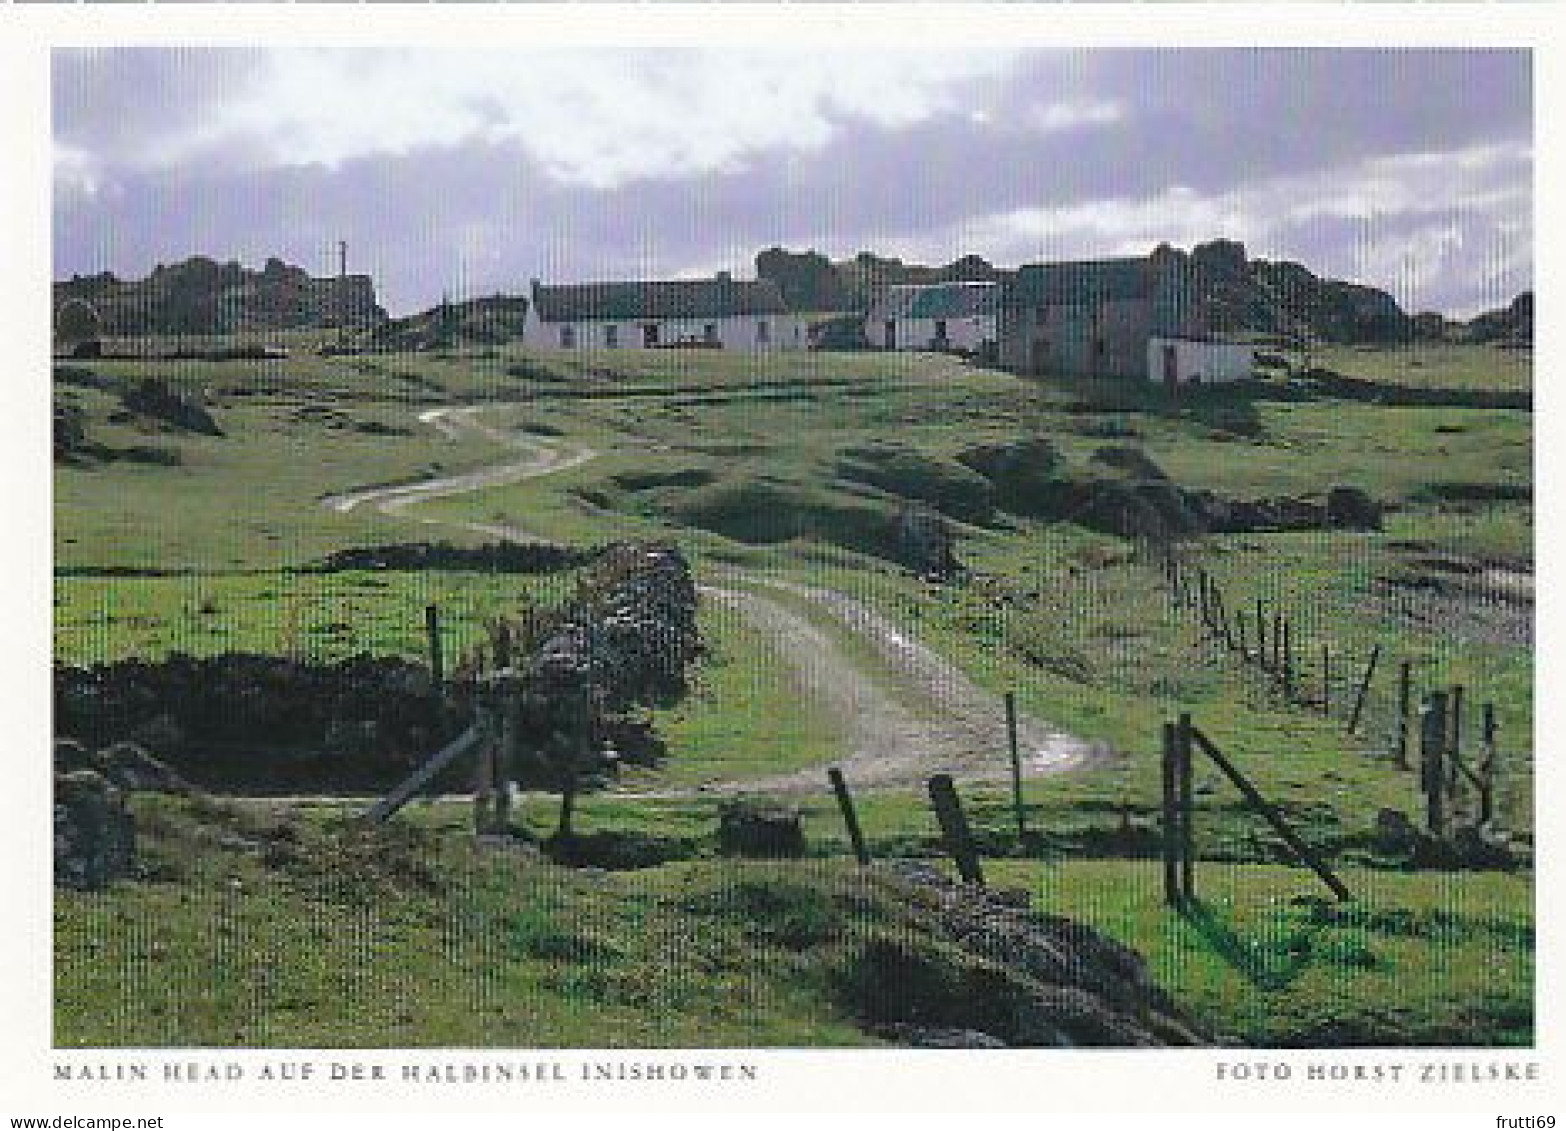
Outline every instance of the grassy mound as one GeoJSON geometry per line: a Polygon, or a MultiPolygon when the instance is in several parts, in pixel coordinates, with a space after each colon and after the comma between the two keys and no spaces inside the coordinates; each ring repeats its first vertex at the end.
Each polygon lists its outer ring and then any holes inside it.
{"type": "Polygon", "coordinates": [[[846,480],[872,486],[903,499],[925,503],[952,518],[975,523],[987,522],[994,516],[994,487],[983,475],[957,461],[944,459],[900,444],[880,443],[845,448],[839,454],[835,469],[837,475],[846,480]]]}
{"type": "Polygon", "coordinates": [[[607,874],[559,867],[526,841],[476,850],[466,835],[397,821],[381,827],[335,817],[276,815],[203,799],[141,798],[142,875],[95,897],[61,893],[59,1042],[73,1044],[603,1045],[655,1046],[870,1043],[887,1023],[913,1027],[898,1038],[918,1043],[921,1028],[975,1030],[1014,1045],[1190,1043],[1195,1037],[1134,953],[1090,929],[960,887],[938,876],[820,861],[808,864],[700,863],[607,874]],[[374,983],[398,969],[398,994],[344,994],[343,969],[374,983]],[[128,953],[150,947],[153,958],[135,984],[111,977],[128,953]],[[470,1008],[476,993],[494,1008],[470,1008]],[[211,946],[213,929],[230,945],[211,946]]]}
{"type": "Polygon", "coordinates": [[[766,476],[739,474],[681,493],[664,503],[669,514],[680,522],[746,543],[760,545],[780,543],[796,539],[813,539],[875,556],[892,558],[897,553],[897,512],[890,503],[766,476]]]}

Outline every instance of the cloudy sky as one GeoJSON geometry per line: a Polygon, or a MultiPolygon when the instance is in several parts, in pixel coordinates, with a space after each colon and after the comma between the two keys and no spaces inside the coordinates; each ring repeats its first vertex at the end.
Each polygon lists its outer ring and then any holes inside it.
{"type": "Polygon", "coordinates": [[[1006,266],[1042,259],[1140,253],[1165,240],[1181,246],[1220,236],[1244,241],[1253,256],[1297,259],[1318,272],[1386,287],[1410,310],[1440,309],[1459,316],[1502,304],[1532,284],[1532,99],[1529,55],[1495,50],[868,50],[861,44],[838,51],[791,48],[320,49],[158,48],[59,50],[53,58],[55,275],[111,270],[135,278],[159,263],[199,253],[258,266],[272,254],[321,274],[335,269],[336,240],[349,241],[350,269],[373,272],[385,306],[400,314],[454,295],[524,290],[529,277],[562,280],[750,273],[755,251],[776,244],[843,257],[865,249],[931,263],[974,252],[1006,266]]]}

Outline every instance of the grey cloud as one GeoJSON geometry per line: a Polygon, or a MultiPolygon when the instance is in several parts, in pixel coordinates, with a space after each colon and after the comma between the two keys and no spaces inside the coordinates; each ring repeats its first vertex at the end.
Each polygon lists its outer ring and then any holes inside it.
{"type": "MultiPolygon", "coordinates": [[[[843,116],[823,149],[758,152],[732,172],[641,180],[604,191],[561,185],[518,146],[475,143],[350,161],[338,168],[253,169],[239,155],[157,173],[120,169],[110,192],[56,195],[56,257],[62,271],[144,272],[155,262],[199,252],[254,261],[273,253],[322,270],[337,239],[346,238],[396,309],[434,302],[445,288],[517,289],[532,275],[574,278],[670,273],[715,263],[743,269],[756,249],[776,243],[840,254],[958,232],[944,254],[1006,252],[960,245],[965,224],[1017,209],[1091,206],[1101,200],[1150,199],[1178,184],[1206,197],[1242,191],[1268,178],[1340,169],[1396,154],[1438,152],[1531,136],[1531,62],[1523,52],[1207,51],[1054,52],[1028,58],[1003,77],[965,83],[959,107],[900,129],[843,116]],[[1028,108],[1072,101],[1121,103],[1124,117],[1048,133],[1029,123],[1028,108]]],[[[112,156],[155,138],[173,121],[198,122],[204,101],[242,87],[256,62],[248,52],[183,55],[177,65],[134,51],[105,58],[56,60],[57,137],[112,156]],[[117,128],[115,103],[126,103],[127,120],[117,128]]],[[[1462,226],[1472,265],[1429,289],[1432,302],[1469,307],[1494,255],[1494,218],[1444,212],[1445,201],[1374,221],[1326,220],[1274,229],[1275,253],[1352,276],[1370,260],[1355,250],[1445,221],[1462,226]]],[[[1484,287],[1526,285],[1514,248],[1508,266],[1484,287]]]]}
{"type": "Polygon", "coordinates": [[[215,102],[227,100],[255,80],[264,66],[265,53],[248,47],[202,47],[183,48],[123,47],[89,51],[60,48],[53,53],[51,72],[54,136],[58,142],[85,149],[111,164],[133,163],[138,149],[206,117],[215,102]]]}

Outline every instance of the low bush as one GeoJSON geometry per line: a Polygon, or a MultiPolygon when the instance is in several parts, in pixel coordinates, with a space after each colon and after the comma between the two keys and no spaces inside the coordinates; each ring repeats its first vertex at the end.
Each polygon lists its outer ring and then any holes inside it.
{"type": "Polygon", "coordinates": [[[985,476],[957,461],[944,459],[901,445],[885,443],[845,448],[840,452],[835,468],[836,474],[846,480],[867,484],[904,499],[925,503],[950,517],[969,522],[988,522],[994,514],[994,488],[985,476]]]}

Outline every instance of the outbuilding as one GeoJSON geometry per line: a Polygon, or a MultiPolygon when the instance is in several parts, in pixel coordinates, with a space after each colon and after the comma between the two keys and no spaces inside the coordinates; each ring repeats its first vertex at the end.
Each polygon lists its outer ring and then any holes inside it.
{"type": "Polygon", "coordinates": [[[1198,337],[1154,336],[1147,343],[1147,373],[1150,380],[1172,388],[1182,384],[1211,384],[1247,380],[1253,376],[1255,347],[1245,343],[1198,337]]]}
{"type": "Polygon", "coordinates": [[[996,284],[985,282],[951,282],[932,284],[902,284],[887,286],[877,297],[866,317],[865,339],[875,347],[891,350],[913,350],[977,354],[993,350],[997,339],[996,317],[998,289],[996,284]]]}
{"type": "Polygon", "coordinates": [[[1003,287],[999,307],[999,354],[1002,367],[1025,374],[1143,379],[1146,375],[1149,341],[1156,337],[1178,338],[1202,332],[1190,268],[1184,257],[1165,246],[1148,256],[1024,265],[1003,287]]]}
{"type": "Polygon", "coordinates": [[[711,279],[546,285],[533,280],[523,341],[541,347],[573,350],[722,349],[761,352],[806,348],[804,320],[789,312],[776,285],[770,280],[736,280],[724,272],[711,279]]]}

